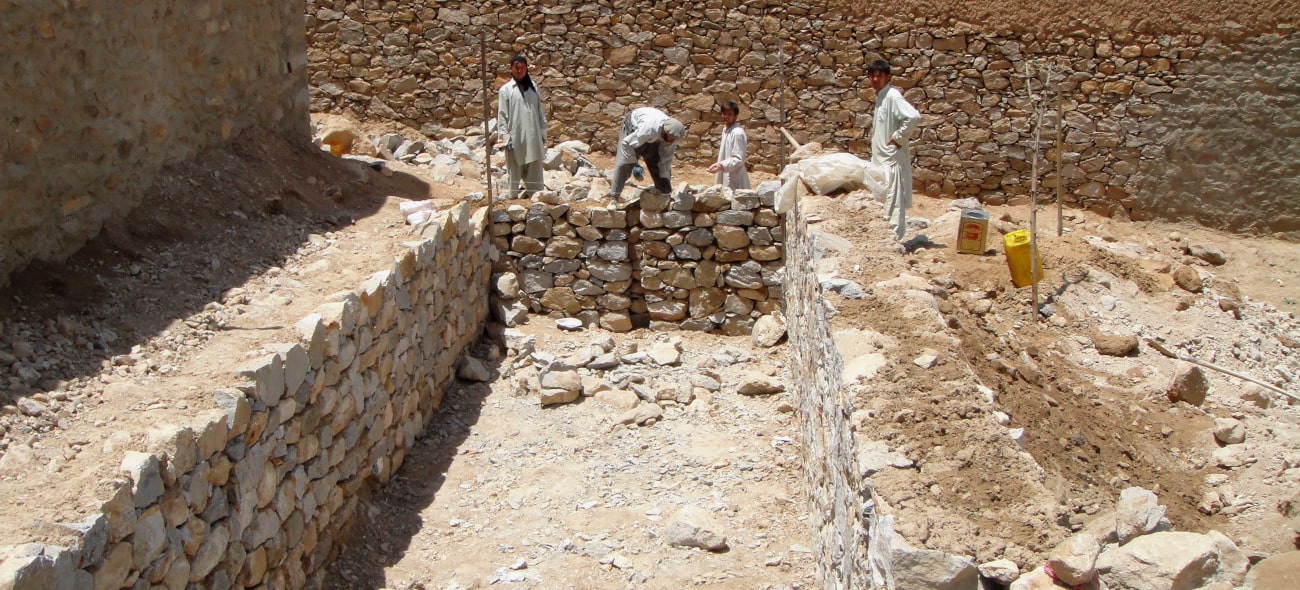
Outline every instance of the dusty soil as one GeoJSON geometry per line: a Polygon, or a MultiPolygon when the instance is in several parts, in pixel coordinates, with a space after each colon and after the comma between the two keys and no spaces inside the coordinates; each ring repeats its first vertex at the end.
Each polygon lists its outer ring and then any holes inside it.
{"type": "MultiPolygon", "coordinates": [[[[1295,318],[1300,252],[1297,244],[1217,233],[1192,226],[1123,222],[1067,210],[1066,234],[1056,239],[1054,215],[1039,213],[1046,278],[1039,290],[1054,316],[1034,322],[1027,289],[1013,289],[993,234],[988,256],[956,255],[950,201],[918,195],[911,215],[933,221],[907,254],[888,244],[877,210],[856,195],[808,198],[815,229],[842,237],[852,245],[823,268],[870,291],[862,300],[829,295],[837,328],[878,332],[889,362],[857,397],[859,430],[873,432],[918,466],[880,471],[872,477],[882,499],[901,514],[900,532],[916,543],[988,559],[1005,556],[1023,563],[1111,508],[1121,488],[1134,484],[1158,491],[1178,530],[1221,530],[1250,552],[1273,553],[1296,547],[1295,495],[1300,476],[1300,430],[1296,406],[1258,407],[1241,380],[1208,371],[1212,393],[1201,408],[1169,402],[1162,394],[1180,363],[1144,347],[1126,357],[1099,356],[1092,340],[1103,333],[1157,337],[1187,353],[1272,381],[1300,372],[1300,329],[1295,318]],[[907,274],[939,296],[943,330],[923,329],[905,300],[875,284],[907,274]],[[1215,418],[1234,417],[1247,424],[1247,442],[1221,450],[1210,433],[1215,418]],[[1196,295],[1175,287],[1169,273],[1183,264],[1199,269],[1209,287],[1196,295]],[[1025,455],[1006,450],[1006,430],[987,419],[992,409],[1007,415],[1007,428],[1024,428],[1025,455]],[[1222,249],[1228,263],[1214,267],[1181,253],[1192,242],[1222,249]],[[928,370],[911,363],[930,348],[941,360],[928,370]],[[995,402],[968,386],[976,381],[995,391],[995,402]],[[1225,298],[1239,301],[1239,317],[1218,305],[1225,298]]],[[[0,425],[0,516],[0,544],[66,539],[59,523],[75,522],[99,504],[99,482],[114,475],[123,451],[155,449],[154,426],[187,423],[211,408],[211,388],[234,383],[230,368],[261,345],[292,340],[291,325],[330,293],[354,287],[410,236],[396,202],[430,198],[451,202],[479,188],[470,176],[434,183],[418,168],[392,163],[392,175],[272,136],[250,131],[230,146],[164,172],[142,208],[110,228],[65,265],[29,269],[0,295],[0,364],[8,369],[0,425]]],[[[479,356],[495,360],[496,382],[456,387],[391,486],[373,491],[329,581],[335,587],[470,588],[513,579],[538,588],[678,587],[791,588],[814,586],[797,460],[797,425],[782,408],[788,394],[751,398],[726,390],[666,408],[664,419],[646,427],[616,426],[613,410],[594,400],[544,410],[518,390],[511,357],[485,343],[479,356]],[[659,538],[665,520],[683,503],[702,505],[725,523],[732,548],[723,554],[668,547],[659,538]]],[[[784,376],[785,348],[755,350],[747,340],[672,333],[683,340],[683,370],[751,370],[784,376]]],[[[538,337],[538,349],[561,355],[595,335],[559,333],[547,318],[535,318],[524,330],[538,337]]],[[[993,227],[1026,227],[1027,206],[994,208],[993,227]]],[[[665,334],[616,335],[619,345],[652,343],[665,334]]],[[[710,174],[679,171],[677,182],[705,183],[710,174]]]]}

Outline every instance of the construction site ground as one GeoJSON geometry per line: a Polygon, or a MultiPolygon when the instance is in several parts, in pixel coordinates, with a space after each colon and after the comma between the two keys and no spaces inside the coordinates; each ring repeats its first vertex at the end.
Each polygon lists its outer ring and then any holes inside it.
{"type": "MultiPolygon", "coordinates": [[[[1099,355],[1096,344],[1104,336],[1143,335],[1269,381],[1299,372],[1300,245],[1266,237],[1240,236],[1178,223],[1121,221],[1066,208],[1063,235],[1057,238],[1054,204],[1037,214],[1044,271],[1038,294],[1052,314],[1035,319],[1029,289],[1012,288],[999,231],[1030,227],[1028,205],[992,207],[987,254],[957,254],[953,198],[918,195],[909,215],[931,223],[911,230],[906,252],[890,241],[878,207],[860,193],[805,197],[803,212],[830,245],[819,272],[861,285],[865,297],[827,296],[836,329],[872,332],[886,361],[856,399],[858,428],[915,464],[873,474],[880,498],[899,516],[899,533],[915,544],[990,560],[1004,556],[1028,566],[1057,541],[1108,513],[1123,487],[1142,486],[1158,493],[1176,530],[1219,530],[1255,556],[1296,549],[1300,507],[1300,411],[1232,377],[1207,370],[1211,393],[1200,407],[1166,399],[1167,384],[1183,365],[1143,345],[1125,357],[1099,355]],[[887,284],[902,277],[934,292],[947,330],[922,329],[887,284]],[[1216,418],[1236,418],[1246,426],[1246,441],[1224,452],[1212,434],[1216,418]],[[988,386],[997,400],[974,403],[952,393],[956,381],[988,386]],[[1172,272],[1190,265],[1206,280],[1201,294],[1175,286],[1172,272]],[[994,455],[1013,428],[1023,428],[1026,458],[994,455]],[[1184,253],[1191,243],[1220,249],[1227,262],[1214,266],[1184,253]],[[968,418],[992,408],[1005,415],[1007,424],[968,418]],[[930,351],[940,359],[928,369],[912,362],[930,351]],[[1023,517],[1007,522],[997,515],[1015,508],[1023,517]]],[[[665,406],[662,418],[645,427],[618,424],[619,410],[595,398],[544,409],[520,386],[512,353],[486,339],[474,352],[492,365],[496,380],[457,384],[392,483],[369,493],[328,580],[336,588],[476,588],[503,582],[531,588],[816,588],[799,457],[799,429],[789,392],[787,344],[761,349],[748,339],[679,332],[561,332],[547,316],[535,315],[519,331],[536,336],[538,349],[563,357],[609,335],[624,352],[678,339],[683,354],[677,371],[707,371],[723,376],[721,389],[665,406]],[[666,523],[687,506],[700,507],[719,523],[730,548],[720,552],[670,546],[663,539],[666,523]],[[742,397],[727,379],[744,371],[787,380],[785,394],[742,397]]],[[[182,424],[212,407],[211,390],[237,381],[230,368],[266,344],[294,340],[293,324],[331,293],[355,287],[412,237],[397,203],[431,198],[446,206],[481,188],[471,165],[449,184],[432,181],[417,167],[390,162],[391,174],[252,130],[230,145],[164,171],[139,208],[62,265],[36,265],[16,278],[0,297],[1,349],[37,375],[11,370],[0,421],[0,544],[67,541],[60,523],[77,522],[101,502],[99,482],[116,474],[123,452],[157,447],[151,433],[159,424],[182,424]]],[[[677,165],[677,183],[709,183],[704,167],[677,165]]]]}

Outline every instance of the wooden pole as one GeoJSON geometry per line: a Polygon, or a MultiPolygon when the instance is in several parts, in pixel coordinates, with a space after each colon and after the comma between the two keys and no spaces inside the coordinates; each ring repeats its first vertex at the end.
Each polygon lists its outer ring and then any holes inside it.
{"type": "Polygon", "coordinates": [[[1036,69],[1031,71],[1030,63],[1026,61],[1026,84],[1031,106],[1034,114],[1034,140],[1031,161],[1031,200],[1030,223],[1030,262],[1031,292],[1035,322],[1040,321],[1040,313],[1038,293],[1038,254],[1036,244],[1036,216],[1038,201],[1037,187],[1038,183],[1038,161],[1040,145],[1042,112],[1042,105],[1035,100],[1032,89],[1032,82],[1037,73],[1036,69]]]}
{"type": "MultiPolygon", "coordinates": [[[[784,42],[778,40],[779,97],[778,100],[778,108],[780,112],[780,119],[779,123],[781,132],[791,141],[797,144],[785,129],[786,121],[786,114],[784,100],[786,90],[785,83],[783,50],[784,42]]],[[[779,156],[779,164],[778,175],[783,171],[786,165],[786,152],[784,144],[778,142],[780,147],[779,156]]]]}
{"type": "Polygon", "coordinates": [[[489,134],[490,104],[490,89],[491,85],[487,60],[486,45],[486,30],[480,35],[483,95],[483,131],[485,142],[484,166],[487,198],[489,213],[494,203],[491,157],[491,153],[494,141],[490,141],[489,134]]]}
{"type": "Polygon", "coordinates": [[[1056,152],[1055,165],[1057,176],[1056,198],[1057,220],[1057,237],[1063,236],[1063,186],[1064,182],[1062,165],[1063,135],[1064,94],[1058,88],[1057,99],[1057,115],[1056,152]]]}

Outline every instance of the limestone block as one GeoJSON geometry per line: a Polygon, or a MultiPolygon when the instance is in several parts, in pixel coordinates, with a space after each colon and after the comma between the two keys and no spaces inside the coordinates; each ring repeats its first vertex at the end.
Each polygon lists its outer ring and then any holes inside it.
{"type": "Polygon", "coordinates": [[[1116,534],[1118,542],[1122,545],[1141,535],[1148,534],[1156,531],[1165,515],[1165,507],[1160,505],[1158,499],[1154,493],[1139,487],[1129,487],[1122,491],[1116,505],[1116,534]]]}

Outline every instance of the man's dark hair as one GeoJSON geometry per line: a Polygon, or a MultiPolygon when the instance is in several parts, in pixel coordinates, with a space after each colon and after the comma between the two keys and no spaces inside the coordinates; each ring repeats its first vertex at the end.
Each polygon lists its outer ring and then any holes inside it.
{"type": "Polygon", "coordinates": [[[510,60],[510,64],[512,65],[517,62],[521,62],[527,65],[528,63],[527,59],[521,55],[516,55],[510,60]]]}
{"type": "Polygon", "coordinates": [[[872,62],[867,68],[867,73],[870,74],[874,72],[880,72],[888,76],[891,75],[891,69],[889,63],[881,59],[879,59],[872,62]]]}
{"type": "Polygon", "coordinates": [[[728,101],[722,105],[720,111],[723,113],[730,111],[738,117],[739,113],[739,108],[736,102],[732,101],[728,101]]]}

